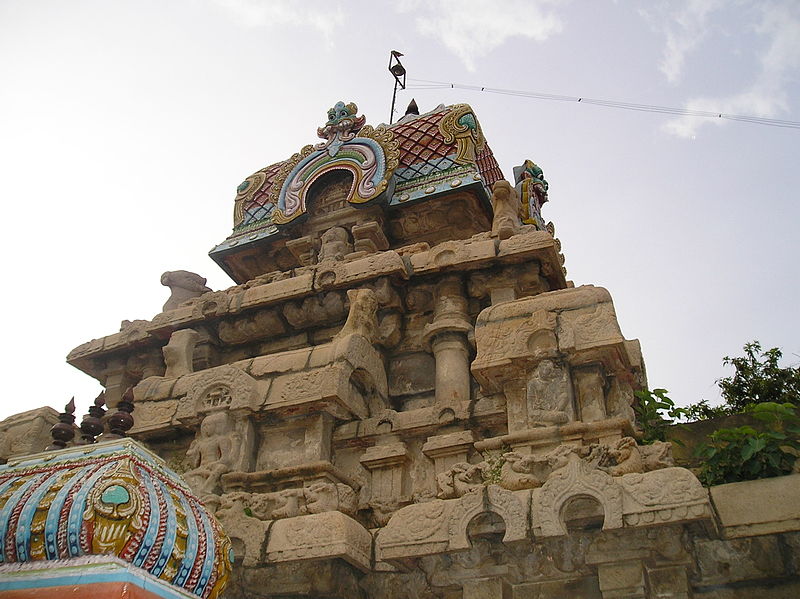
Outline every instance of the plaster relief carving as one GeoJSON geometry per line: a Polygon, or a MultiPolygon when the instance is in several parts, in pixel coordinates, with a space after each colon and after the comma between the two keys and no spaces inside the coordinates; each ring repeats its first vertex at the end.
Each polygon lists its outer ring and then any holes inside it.
{"type": "Polygon", "coordinates": [[[276,310],[267,310],[260,310],[250,314],[233,319],[220,321],[218,332],[220,340],[227,344],[237,344],[244,343],[259,339],[281,335],[287,330],[276,310]]]}
{"type": "Polygon", "coordinates": [[[331,292],[308,297],[301,301],[293,302],[287,302],[283,307],[283,314],[290,325],[296,329],[304,329],[322,325],[328,325],[340,321],[346,314],[344,295],[342,292],[331,292]]]}
{"type": "Polygon", "coordinates": [[[208,370],[194,382],[187,395],[186,400],[180,407],[177,415],[178,419],[187,419],[196,415],[223,409],[234,410],[242,409],[255,410],[258,404],[258,397],[255,379],[234,366],[223,366],[208,370]]]}
{"type": "Polygon", "coordinates": [[[233,415],[226,411],[210,413],[202,422],[197,436],[187,451],[187,457],[194,467],[184,474],[184,478],[199,495],[217,494],[219,490],[220,477],[240,465],[243,452],[253,448],[245,447],[245,437],[236,425],[233,415]]]}
{"type": "Polygon", "coordinates": [[[473,464],[463,462],[456,464],[446,471],[439,473],[436,477],[436,481],[438,489],[437,497],[441,499],[449,499],[461,497],[465,494],[483,489],[484,485],[484,475],[485,463],[473,464]]]}
{"type": "Polygon", "coordinates": [[[601,505],[604,515],[603,530],[623,527],[623,510],[621,489],[610,475],[589,465],[577,455],[573,453],[569,457],[567,465],[552,474],[538,492],[538,496],[534,502],[534,518],[541,530],[541,536],[558,536],[568,534],[561,516],[562,510],[570,499],[578,497],[589,497],[595,500],[601,505]]]}
{"type": "Polygon", "coordinates": [[[530,503],[529,493],[522,492],[518,495],[495,485],[490,485],[480,493],[473,493],[466,495],[457,501],[452,509],[449,520],[449,550],[468,549],[471,544],[467,532],[470,522],[481,513],[489,512],[499,515],[505,523],[505,534],[503,538],[503,543],[509,543],[526,540],[528,531],[528,511],[530,503]]]}
{"type": "Polygon", "coordinates": [[[345,256],[354,250],[350,241],[350,235],[346,229],[337,226],[329,229],[322,234],[321,239],[321,246],[319,251],[318,260],[320,262],[327,260],[342,261],[345,256]]]}

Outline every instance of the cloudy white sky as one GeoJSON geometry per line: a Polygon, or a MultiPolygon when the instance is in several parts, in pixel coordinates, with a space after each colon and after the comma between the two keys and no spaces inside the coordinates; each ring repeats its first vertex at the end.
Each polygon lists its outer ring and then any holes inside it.
{"type": "MultiPolygon", "coordinates": [[[[118,331],[121,319],[152,318],[169,295],[158,279],[164,270],[185,269],[203,274],[215,290],[232,284],[206,253],[230,232],[234,189],[245,176],[314,142],[316,129],[336,100],[355,101],[372,125],[388,120],[392,83],[386,68],[389,49],[401,50],[410,78],[652,104],[800,121],[800,4],[795,0],[582,1],[536,0],[442,0],[378,2],[223,0],[84,1],[0,0],[0,184],[3,266],[2,417],[46,404],[59,408],[74,394],[82,413],[101,387],[63,362],[68,351],[84,341],[118,331]]],[[[554,221],[574,283],[603,285],[612,292],[625,336],[642,340],[651,387],[666,387],[680,404],[719,397],[714,380],[727,374],[721,360],[752,339],[783,348],[787,364],[800,362],[798,255],[800,130],[630,111],[453,89],[410,89],[398,95],[401,108],[414,96],[423,112],[440,103],[470,102],[506,175],[526,157],[542,165],[551,188],[544,218],[554,221]]]]}

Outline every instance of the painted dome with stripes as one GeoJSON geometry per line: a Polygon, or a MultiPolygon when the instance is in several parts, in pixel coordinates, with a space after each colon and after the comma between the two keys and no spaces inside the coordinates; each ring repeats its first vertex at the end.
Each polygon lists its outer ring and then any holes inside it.
{"type": "Polygon", "coordinates": [[[114,441],[44,453],[13,460],[0,468],[0,564],[63,559],[92,554],[111,554],[199,597],[213,599],[221,593],[230,572],[232,555],[230,542],[215,519],[174,472],[160,459],[129,439],[114,441]]]}

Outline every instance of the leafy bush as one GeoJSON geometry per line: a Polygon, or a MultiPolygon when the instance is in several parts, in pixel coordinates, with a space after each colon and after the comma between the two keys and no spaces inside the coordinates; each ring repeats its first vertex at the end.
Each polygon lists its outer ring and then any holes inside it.
{"type": "Polygon", "coordinates": [[[739,481],[783,475],[792,472],[796,461],[800,454],[800,415],[795,405],[791,403],[762,402],[748,408],[747,412],[760,421],[765,423],[765,430],[760,431],[748,426],[720,429],[710,434],[707,442],[698,447],[695,454],[703,459],[699,475],[701,482],[707,486],[739,481]]]}
{"type": "Polygon", "coordinates": [[[723,365],[734,367],[735,373],[731,376],[722,378],[717,381],[725,404],[718,406],[711,406],[706,399],[686,407],[688,421],[693,421],[706,419],[743,412],[748,406],[765,402],[782,403],[790,403],[800,407],[800,366],[781,367],[778,363],[782,356],[780,348],[774,348],[763,351],[761,345],[757,340],[743,345],[744,356],[731,358],[727,355],[723,360],[723,365]]]}
{"type": "Polygon", "coordinates": [[[638,401],[634,403],[634,409],[637,415],[637,419],[642,431],[642,443],[650,444],[656,441],[665,441],[667,428],[672,424],[673,420],[686,417],[686,408],[676,407],[674,401],[667,396],[668,390],[659,388],[651,390],[635,391],[635,395],[638,401]]]}

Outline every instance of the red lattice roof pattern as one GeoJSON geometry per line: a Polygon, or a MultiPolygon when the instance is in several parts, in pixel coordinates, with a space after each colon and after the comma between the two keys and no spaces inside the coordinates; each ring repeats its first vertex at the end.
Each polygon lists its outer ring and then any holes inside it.
{"type": "Polygon", "coordinates": [[[266,179],[259,189],[255,193],[243,206],[245,212],[249,212],[257,208],[262,207],[271,202],[268,198],[268,193],[272,186],[273,180],[286,161],[282,161],[266,167],[261,170],[266,174],[266,179]]]}
{"type": "Polygon", "coordinates": [[[407,123],[391,126],[391,130],[398,139],[400,146],[400,155],[399,160],[400,166],[406,167],[419,162],[425,162],[453,154],[456,150],[455,142],[446,145],[439,129],[439,122],[449,111],[449,107],[440,111],[419,117],[407,123]]]}
{"type": "Polygon", "coordinates": [[[504,178],[500,167],[487,143],[484,148],[477,156],[476,161],[480,172],[486,186],[490,188],[495,182],[504,178]]]}

